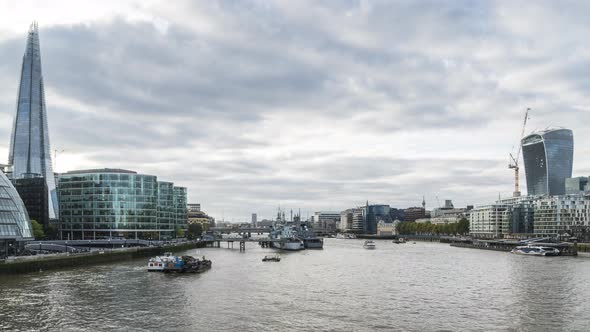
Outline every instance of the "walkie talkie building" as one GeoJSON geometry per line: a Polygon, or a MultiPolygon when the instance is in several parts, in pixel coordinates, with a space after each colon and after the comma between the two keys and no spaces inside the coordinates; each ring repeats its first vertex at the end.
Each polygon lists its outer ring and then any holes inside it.
{"type": "Polygon", "coordinates": [[[43,78],[42,74],[39,37],[37,24],[33,23],[29,29],[25,53],[23,57],[17,103],[17,111],[14,121],[9,154],[9,162],[12,166],[12,177],[16,179],[38,177],[43,177],[47,183],[48,199],[48,214],[50,219],[55,219],[59,217],[54,173],[52,167],[51,152],[49,140],[43,78]]]}
{"type": "Polygon", "coordinates": [[[528,195],[561,195],[565,194],[565,182],[566,178],[571,178],[573,165],[573,134],[571,130],[567,129],[552,129],[543,131],[536,132],[523,138],[522,143],[523,158],[524,160],[528,195]]]}

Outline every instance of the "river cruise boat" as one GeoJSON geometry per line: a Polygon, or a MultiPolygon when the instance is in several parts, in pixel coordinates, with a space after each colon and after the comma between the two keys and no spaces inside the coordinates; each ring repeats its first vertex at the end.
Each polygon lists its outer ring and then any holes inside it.
{"type": "Polygon", "coordinates": [[[541,256],[557,256],[561,252],[557,249],[552,247],[536,245],[528,245],[526,246],[518,246],[510,251],[514,254],[526,255],[541,256]]]}
{"type": "Polygon", "coordinates": [[[363,247],[366,249],[372,250],[377,248],[376,247],[375,243],[371,240],[368,240],[364,242],[363,247]]]}

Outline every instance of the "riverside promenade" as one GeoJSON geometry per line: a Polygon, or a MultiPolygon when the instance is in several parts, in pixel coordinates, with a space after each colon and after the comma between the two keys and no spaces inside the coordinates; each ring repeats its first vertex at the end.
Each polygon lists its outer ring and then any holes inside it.
{"type": "Polygon", "coordinates": [[[204,247],[206,243],[199,241],[191,241],[187,242],[160,246],[136,247],[98,250],[96,251],[81,253],[66,253],[26,256],[22,256],[10,257],[0,262],[0,274],[15,274],[81,266],[113,262],[157,255],[167,252],[171,252],[182,251],[190,249],[204,247]]]}

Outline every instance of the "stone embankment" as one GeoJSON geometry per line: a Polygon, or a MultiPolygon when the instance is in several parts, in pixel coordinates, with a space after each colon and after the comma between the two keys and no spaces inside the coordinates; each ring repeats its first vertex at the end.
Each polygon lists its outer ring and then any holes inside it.
{"type": "Polygon", "coordinates": [[[102,251],[94,251],[89,253],[67,254],[42,255],[17,257],[13,259],[8,259],[0,263],[0,274],[13,274],[42,271],[54,269],[75,267],[96,264],[106,263],[158,255],[167,252],[175,252],[204,247],[204,242],[186,242],[188,243],[175,244],[164,246],[142,247],[138,247],[114,249],[105,249],[102,251]]]}

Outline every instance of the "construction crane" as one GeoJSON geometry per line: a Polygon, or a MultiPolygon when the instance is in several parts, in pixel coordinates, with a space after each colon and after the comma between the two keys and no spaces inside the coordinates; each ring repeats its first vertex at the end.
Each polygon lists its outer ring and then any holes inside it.
{"type": "Polygon", "coordinates": [[[524,136],[526,124],[528,119],[530,108],[526,108],[525,114],[522,126],[520,138],[518,143],[518,147],[516,155],[510,154],[510,161],[508,167],[510,169],[514,169],[514,189],[513,196],[518,198],[521,194],[519,190],[519,163],[520,155],[522,147],[522,140],[524,136]]]}

